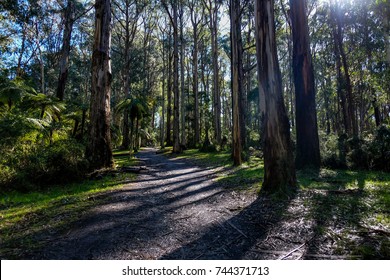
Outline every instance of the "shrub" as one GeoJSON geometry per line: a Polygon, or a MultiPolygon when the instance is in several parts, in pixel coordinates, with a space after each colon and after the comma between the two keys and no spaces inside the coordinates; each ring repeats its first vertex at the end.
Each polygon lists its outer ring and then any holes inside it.
{"type": "Polygon", "coordinates": [[[377,170],[381,170],[389,172],[390,170],[390,126],[383,125],[378,128],[376,132],[373,140],[370,145],[369,149],[372,163],[372,168],[377,170]]]}
{"type": "Polygon", "coordinates": [[[363,139],[356,137],[354,137],[347,140],[347,147],[348,151],[346,155],[347,165],[349,168],[354,169],[369,169],[370,155],[368,149],[369,142],[363,139]]]}
{"type": "Polygon", "coordinates": [[[87,162],[84,157],[85,147],[73,140],[60,140],[49,146],[41,145],[36,145],[29,143],[18,143],[11,149],[1,155],[0,165],[4,165],[8,168],[1,168],[0,177],[0,190],[10,190],[29,191],[43,188],[51,184],[58,184],[67,183],[82,178],[87,167],[87,162]]]}

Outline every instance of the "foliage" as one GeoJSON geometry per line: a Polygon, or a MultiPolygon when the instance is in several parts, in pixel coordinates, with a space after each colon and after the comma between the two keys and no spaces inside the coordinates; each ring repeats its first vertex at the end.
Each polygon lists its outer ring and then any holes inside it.
{"type": "Polygon", "coordinates": [[[28,191],[36,189],[41,189],[49,184],[58,183],[66,183],[81,178],[84,174],[87,164],[84,158],[85,147],[69,136],[71,120],[62,115],[66,108],[66,104],[50,96],[38,93],[20,77],[12,80],[5,76],[1,75],[0,108],[0,145],[2,152],[0,156],[0,192],[15,190],[28,191]]]}
{"type": "Polygon", "coordinates": [[[332,134],[328,135],[321,133],[321,153],[324,166],[332,168],[345,168],[356,169],[377,170],[389,172],[390,170],[390,129],[388,125],[383,125],[377,128],[374,135],[368,134],[364,137],[359,138],[357,137],[348,138],[345,134],[338,136],[332,134]]]}
{"type": "Polygon", "coordinates": [[[50,184],[59,184],[68,183],[74,180],[82,178],[87,167],[87,163],[84,158],[84,153],[85,147],[81,144],[73,140],[60,140],[48,146],[40,145],[32,145],[28,143],[19,143],[10,149],[4,151],[0,157],[2,166],[7,166],[1,175],[0,187],[0,191],[13,190],[29,191],[35,189],[41,189],[50,184]]]}

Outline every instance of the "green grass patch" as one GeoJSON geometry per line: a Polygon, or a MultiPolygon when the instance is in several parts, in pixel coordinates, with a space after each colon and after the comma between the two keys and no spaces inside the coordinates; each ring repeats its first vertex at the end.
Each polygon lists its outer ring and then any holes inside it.
{"type": "MultiPolygon", "coordinates": [[[[136,175],[132,174],[115,173],[98,179],[86,179],[81,182],[65,185],[53,186],[44,191],[27,193],[13,192],[2,194],[0,196],[0,258],[17,259],[29,252],[38,249],[45,244],[45,235],[53,234],[53,232],[60,232],[67,229],[71,224],[79,219],[81,214],[106,198],[104,194],[122,187],[124,183],[133,180],[136,175]]],[[[129,155],[115,155],[115,164],[119,167],[132,165],[136,165],[136,160],[129,157],[129,155]]]]}
{"type": "Polygon", "coordinates": [[[216,152],[209,153],[201,152],[200,153],[198,149],[188,149],[190,150],[186,150],[182,153],[177,155],[173,155],[177,158],[185,158],[191,160],[196,164],[201,166],[210,167],[225,167],[231,165],[231,155],[230,153],[226,151],[216,152]]]}

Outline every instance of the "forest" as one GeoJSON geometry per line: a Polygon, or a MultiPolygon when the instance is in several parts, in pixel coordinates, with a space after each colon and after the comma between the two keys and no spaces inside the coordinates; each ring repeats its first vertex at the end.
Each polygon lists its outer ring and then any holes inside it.
{"type": "Polygon", "coordinates": [[[31,0],[1,0],[0,9],[0,258],[5,259],[343,259],[390,259],[390,2],[386,0],[31,0]]]}

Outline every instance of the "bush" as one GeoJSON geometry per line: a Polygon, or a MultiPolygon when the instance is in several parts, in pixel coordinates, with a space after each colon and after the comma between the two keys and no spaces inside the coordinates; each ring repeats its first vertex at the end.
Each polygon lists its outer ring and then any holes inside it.
{"type": "Polygon", "coordinates": [[[0,177],[0,190],[10,190],[29,191],[43,188],[50,184],[58,184],[67,183],[82,178],[88,166],[84,156],[85,147],[73,140],[60,140],[49,146],[39,145],[33,145],[30,143],[19,143],[14,147],[1,155],[1,163],[7,166],[7,168],[1,168],[0,177]]]}
{"type": "Polygon", "coordinates": [[[346,168],[346,135],[342,135],[338,136],[334,134],[327,135],[322,132],[319,133],[320,139],[320,151],[322,160],[322,164],[327,167],[332,168],[342,169],[346,168]]]}
{"type": "Polygon", "coordinates": [[[354,137],[348,139],[347,134],[339,135],[341,136],[320,134],[321,139],[320,144],[322,161],[324,166],[331,168],[371,169],[389,172],[390,170],[390,126],[382,125],[375,131],[374,135],[366,135],[362,138],[354,137]]]}
{"type": "Polygon", "coordinates": [[[373,140],[370,145],[369,149],[372,163],[372,168],[376,170],[381,170],[385,171],[390,172],[390,126],[383,125],[378,128],[376,132],[373,140]]]}
{"type": "Polygon", "coordinates": [[[369,169],[370,155],[368,150],[369,144],[370,143],[365,140],[357,137],[353,137],[353,138],[348,139],[347,143],[348,151],[346,157],[347,162],[347,166],[352,169],[369,169]]]}

